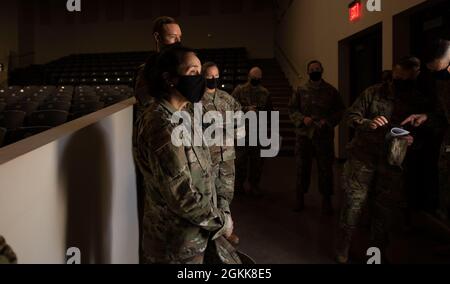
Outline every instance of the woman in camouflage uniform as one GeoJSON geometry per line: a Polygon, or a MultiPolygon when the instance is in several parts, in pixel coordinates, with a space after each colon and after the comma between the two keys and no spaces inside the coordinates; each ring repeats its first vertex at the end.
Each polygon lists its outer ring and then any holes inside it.
{"type": "Polygon", "coordinates": [[[193,104],[201,100],[205,87],[204,79],[201,74],[201,63],[193,51],[185,47],[177,46],[166,50],[159,56],[150,76],[151,94],[156,98],[137,121],[137,144],[135,156],[135,163],[144,176],[145,192],[145,205],[143,223],[143,238],[142,243],[145,263],[171,264],[241,263],[234,249],[225,239],[233,233],[233,224],[229,213],[218,207],[209,150],[206,146],[176,146],[172,141],[174,130],[181,125],[172,119],[173,114],[181,111],[188,115],[193,122],[193,104]]]}

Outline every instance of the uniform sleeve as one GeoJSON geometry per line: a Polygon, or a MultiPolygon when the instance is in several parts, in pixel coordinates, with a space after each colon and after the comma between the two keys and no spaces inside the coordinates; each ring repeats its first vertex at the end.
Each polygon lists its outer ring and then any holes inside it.
{"type": "Polygon", "coordinates": [[[305,115],[301,112],[301,108],[300,91],[298,90],[294,91],[291,99],[289,103],[289,115],[291,120],[297,129],[303,126],[304,126],[304,121],[305,115]]]}
{"type": "Polygon", "coordinates": [[[370,88],[362,93],[354,103],[348,110],[346,116],[346,120],[349,126],[361,130],[366,131],[370,131],[370,125],[372,121],[371,119],[367,118],[369,111],[373,95],[370,88]]]}
{"type": "Polygon", "coordinates": [[[176,147],[169,142],[156,152],[148,151],[148,159],[151,161],[150,166],[152,169],[152,180],[157,180],[159,184],[160,194],[167,203],[168,207],[177,215],[193,224],[211,232],[218,231],[225,226],[226,219],[225,212],[215,207],[212,202],[211,193],[205,192],[193,185],[192,179],[184,149],[183,147],[176,147]]]}
{"type": "Polygon", "coordinates": [[[242,92],[242,87],[238,85],[232,94],[232,97],[240,104],[241,108],[241,110],[245,113],[249,111],[249,107],[246,101],[244,100],[242,92]]]}
{"type": "Polygon", "coordinates": [[[265,111],[271,112],[272,110],[273,112],[273,106],[272,97],[269,91],[267,91],[267,99],[265,107],[265,111]]]}
{"type": "Polygon", "coordinates": [[[447,121],[445,111],[443,107],[444,103],[440,97],[439,96],[437,100],[436,101],[435,111],[426,113],[428,117],[428,120],[425,125],[431,128],[438,129],[446,127],[447,121]]]}
{"type": "Polygon", "coordinates": [[[327,120],[328,122],[333,128],[337,126],[341,121],[344,115],[345,111],[345,106],[343,100],[341,96],[337,90],[334,90],[333,101],[331,113],[327,120]]]}

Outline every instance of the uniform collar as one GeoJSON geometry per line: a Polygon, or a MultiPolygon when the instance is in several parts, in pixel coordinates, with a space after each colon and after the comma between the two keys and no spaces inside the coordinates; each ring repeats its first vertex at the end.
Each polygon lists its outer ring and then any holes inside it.
{"type": "Polygon", "coordinates": [[[307,85],[309,88],[318,89],[322,87],[326,84],[326,82],[323,78],[318,85],[314,83],[310,80],[309,79],[307,85]]]}
{"type": "MultiPolygon", "coordinates": [[[[166,99],[162,98],[160,101],[161,106],[167,110],[170,114],[173,114],[182,110],[178,110],[171,105],[166,99]]],[[[183,109],[188,109],[192,104],[188,102],[183,109]]]]}

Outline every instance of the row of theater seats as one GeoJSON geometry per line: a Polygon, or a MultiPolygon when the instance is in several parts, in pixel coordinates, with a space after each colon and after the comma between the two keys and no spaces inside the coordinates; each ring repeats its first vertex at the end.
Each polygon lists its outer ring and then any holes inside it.
{"type": "MultiPolygon", "coordinates": [[[[21,70],[17,70],[10,75],[10,85],[14,84],[25,85],[35,84],[50,85],[114,85],[112,84],[133,86],[137,68],[147,60],[154,52],[126,52],[124,53],[107,53],[70,55],[41,66],[35,66],[27,71],[21,70]]],[[[203,63],[210,61],[217,63],[222,71],[223,78],[223,88],[228,91],[233,90],[236,85],[247,80],[247,72],[249,67],[247,61],[247,53],[245,48],[228,48],[224,49],[200,49],[196,51],[203,63]]]]}
{"type": "Polygon", "coordinates": [[[135,71],[153,52],[128,52],[126,53],[115,53],[87,54],[71,55],[49,63],[45,65],[45,83],[53,85],[57,84],[62,85],[99,85],[121,84],[132,85],[134,79],[135,71]]]}
{"type": "Polygon", "coordinates": [[[102,86],[62,86],[58,87],[52,86],[29,86],[25,87],[11,86],[5,89],[0,89],[0,147],[7,145],[78,118],[114,104],[133,96],[133,91],[130,87],[123,85],[117,86],[106,85],[102,86]]]}

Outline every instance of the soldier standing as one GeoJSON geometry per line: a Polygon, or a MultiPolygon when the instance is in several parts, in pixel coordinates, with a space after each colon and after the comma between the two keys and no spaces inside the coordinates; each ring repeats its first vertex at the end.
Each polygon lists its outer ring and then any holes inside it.
{"type": "MultiPolygon", "coordinates": [[[[137,130],[136,165],[144,176],[145,198],[145,208],[143,220],[143,236],[142,244],[145,263],[170,264],[241,263],[235,250],[226,239],[233,233],[233,222],[229,213],[218,207],[218,197],[215,189],[211,158],[207,146],[187,145],[176,146],[172,141],[173,131],[181,125],[172,121],[172,117],[175,112],[182,111],[188,114],[193,122],[193,104],[201,101],[205,88],[205,81],[201,73],[201,63],[192,50],[179,46],[166,49],[158,58],[151,76],[150,88],[155,100],[144,112],[137,122],[137,130]]],[[[190,133],[193,129],[185,129],[190,133]]]]}
{"type": "MultiPolygon", "coordinates": [[[[165,48],[181,42],[182,33],[179,25],[174,18],[163,16],[158,18],[154,21],[153,34],[156,46],[156,53],[151,56],[147,61],[147,62],[138,68],[135,86],[135,95],[137,102],[134,107],[133,147],[134,149],[137,143],[136,122],[138,119],[153,100],[152,94],[150,92],[149,82],[150,80],[147,74],[151,74],[151,70],[156,63],[156,60],[160,52],[165,48]]],[[[138,202],[138,212],[140,223],[142,220],[144,205],[144,199],[143,178],[141,173],[136,168],[136,178],[138,202]]],[[[142,223],[139,224],[140,232],[140,236],[142,236],[142,223]]],[[[139,249],[142,255],[142,248],[139,249]]]]}
{"type": "Polygon", "coordinates": [[[427,64],[427,68],[432,71],[434,76],[437,81],[437,89],[438,103],[434,113],[422,114],[416,114],[411,116],[403,122],[403,125],[411,124],[416,127],[426,124],[434,128],[445,128],[446,132],[444,140],[441,147],[439,163],[439,175],[440,191],[438,216],[444,220],[450,220],[450,131],[448,130],[450,126],[450,41],[441,39],[434,42],[428,47],[426,55],[424,59],[427,64]]]}
{"type": "Polygon", "coordinates": [[[300,212],[304,209],[304,195],[308,192],[310,185],[312,162],[313,156],[316,157],[318,169],[318,178],[319,190],[323,197],[323,212],[327,214],[332,214],[332,205],[331,198],[333,194],[333,164],[335,159],[334,146],[334,129],[341,121],[345,108],[344,104],[340,95],[337,90],[322,78],[324,70],[322,65],[319,61],[315,60],[307,64],[307,69],[310,79],[306,84],[300,87],[294,93],[289,105],[290,117],[296,127],[297,141],[296,146],[297,168],[297,206],[295,211],[300,212]]]}
{"type": "Polygon", "coordinates": [[[139,108],[144,108],[151,102],[152,98],[148,88],[148,78],[145,77],[145,74],[150,74],[150,70],[154,65],[159,53],[166,47],[176,44],[181,43],[182,33],[180,26],[174,18],[163,16],[158,18],[154,21],[153,30],[153,35],[156,46],[156,53],[151,56],[150,57],[145,64],[141,65],[138,69],[135,85],[135,95],[138,101],[139,108]]]}
{"type": "MultiPolygon", "coordinates": [[[[227,212],[230,212],[230,205],[232,201],[234,193],[235,175],[235,162],[236,156],[234,146],[225,145],[226,141],[224,139],[224,145],[215,145],[210,147],[211,158],[216,172],[216,187],[218,195],[218,201],[219,207],[227,212]]],[[[215,63],[209,62],[204,64],[202,69],[206,80],[206,90],[202,100],[204,109],[208,112],[219,112],[224,119],[226,116],[226,112],[236,112],[241,111],[241,106],[233,97],[226,92],[217,88],[219,87],[220,73],[218,67],[215,63]]],[[[224,132],[226,129],[226,125],[222,125],[224,132]]],[[[226,137],[225,132],[223,137],[226,137]]]]}
{"type": "MultiPolygon", "coordinates": [[[[393,127],[399,126],[404,119],[425,106],[419,99],[423,97],[414,89],[414,83],[420,72],[420,62],[415,58],[409,57],[404,59],[394,67],[393,76],[393,82],[387,82],[368,88],[355,102],[348,111],[347,118],[349,125],[357,130],[355,136],[349,146],[349,158],[345,165],[342,179],[344,194],[343,204],[340,218],[337,248],[337,262],[347,264],[349,251],[353,235],[364,207],[371,196],[378,194],[373,191],[379,181],[386,182],[380,178],[376,175],[385,174],[383,178],[388,178],[394,181],[387,186],[380,186],[380,188],[390,190],[388,196],[397,195],[395,203],[399,204],[406,199],[402,187],[392,188],[393,183],[398,185],[398,174],[396,178],[385,170],[387,162],[386,137],[393,127]]],[[[405,141],[406,147],[412,145],[414,139],[411,135],[400,138],[405,141]]],[[[385,205],[387,200],[381,198],[377,198],[378,203],[385,205]]],[[[383,231],[385,224],[378,224],[383,231]]],[[[394,209],[388,206],[388,210],[394,209]]],[[[379,223],[378,219],[375,223],[379,223]]]]}
{"type": "MultiPolygon", "coordinates": [[[[262,112],[260,111],[272,112],[272,107],[271,96],[268,90],[262,86],[262,70],[258,67],[253,67],[249,73],[249,80],[247,83],[237,86],[232,95],[240,104],[242,107],[243,112],[262,112]]],[[[260,155],[261,147],[252,147],[248,145],[243,147],[237,147],[236,180],[236,193],[244,193],[244,187],[247,177],[247,173],[249,173],[249,180],[251,188],[251,193],[257,197],[261,197],[262,193],[260,189],[260,183],[264,160],[260,155]]],[[[250,132],[247,124],[246,129],[246,133],[250,132]]]]}

